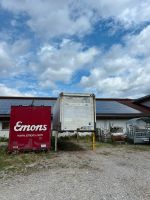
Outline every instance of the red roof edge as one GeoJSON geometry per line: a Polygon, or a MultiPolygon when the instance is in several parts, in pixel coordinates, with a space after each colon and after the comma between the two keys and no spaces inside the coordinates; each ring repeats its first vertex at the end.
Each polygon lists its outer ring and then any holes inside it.
{"type": "Polygon", "coordinates": [[[140,103],[145,101],[150,100],[150,95],[147,95],[145,96],[134,100],[135,103],[140,103]]]}

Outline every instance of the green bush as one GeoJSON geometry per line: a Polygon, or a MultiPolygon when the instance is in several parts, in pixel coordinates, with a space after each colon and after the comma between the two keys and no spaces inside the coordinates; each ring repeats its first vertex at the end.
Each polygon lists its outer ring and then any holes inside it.
{"type": "Polygon", "coordinates": [[[0,142],[8,142],[9,139],[5,137],[0,137],[0,142]]]}

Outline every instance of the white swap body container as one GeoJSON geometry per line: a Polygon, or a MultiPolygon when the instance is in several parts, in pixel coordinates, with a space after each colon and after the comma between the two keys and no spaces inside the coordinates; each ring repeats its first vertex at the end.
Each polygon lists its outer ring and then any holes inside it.
{"type": "Polygon", "coordinates": [[[56,130],[60,132],[72,131],[87,132],[95,131],[96,119],[95,99],[95,95],[93,94],[87,94],[81,93],[83,94],[77,93],[61,93],[58,98],[54,106],[53,111],[53,130],[56,130]]]}

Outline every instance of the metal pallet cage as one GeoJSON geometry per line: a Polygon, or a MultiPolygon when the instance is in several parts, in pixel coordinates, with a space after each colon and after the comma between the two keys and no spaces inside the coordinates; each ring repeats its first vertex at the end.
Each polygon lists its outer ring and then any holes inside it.
{"type": "Polygon", "coordinates": [[[127,135],[128,139],[134,143],[135,144],[139,143],[140,144],[146,143],[150,143],[150,118],[146,117],[143,117],[139,118],[135,118],[127,121],[126,125],[127,135]]]}

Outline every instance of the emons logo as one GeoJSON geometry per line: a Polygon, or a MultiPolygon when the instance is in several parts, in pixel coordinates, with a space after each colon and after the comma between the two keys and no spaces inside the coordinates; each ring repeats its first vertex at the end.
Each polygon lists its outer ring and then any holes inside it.
{"type": "Polygon", "coordinates": [[[25,125],[21,122],[23,121],[19,121],[15,123],[17,124],[14,126],[14,131],[18,132],[25,131],[46,131],[47,129],[47,125],[25,125]]]}

